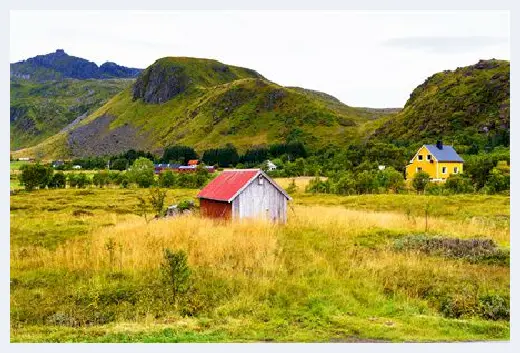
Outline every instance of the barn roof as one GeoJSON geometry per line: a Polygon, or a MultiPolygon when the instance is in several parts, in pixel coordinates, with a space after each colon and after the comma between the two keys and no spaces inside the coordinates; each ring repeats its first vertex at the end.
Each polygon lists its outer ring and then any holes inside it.
{"type": "Polygon", "coordinates": [[[464,160],[460,157],[452,146],[448,145],[441,146],[442,148],[443,149],[439,149],[436,145],[425,145],[425,146],[433,155],[439,162],[464,162],[464,160]]]}
{"type": "Polygon", "coordinates": [[[292,199],[286,192],[260,169],[240,169],[238,170],[228,170],[223,172],[209,183],[205,188],[201,190],[197,196],[199,198],[210,199],[214,200],[231,202],[243,190],[260,174],[266,179],[288,199],[292,199]]]}

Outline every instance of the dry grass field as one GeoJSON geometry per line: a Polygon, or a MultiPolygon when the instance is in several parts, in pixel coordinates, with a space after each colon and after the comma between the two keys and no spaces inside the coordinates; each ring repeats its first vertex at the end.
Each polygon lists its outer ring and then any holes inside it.
{"type": "MultiPolygon", "coordinates": [[[[224,223],[201,218],[197,214],[147,221],[138,215],[137,195],[148,195],[144,189],[74,189],[22,192],[11,196],[11,342],[214,342],[291,341],[312,342],[509,340],[509,197],[472,195],[450,197],[410,195],[374,195],[356,196],[312,195],[302,193],[308,180],[299,179],[286,226],[254,221],[224,223]],[[172,300],[170,289],[161,276],[165,248],[185,251],[190,270],[189,289],[180,299],[172,300]],[[431,249],[429,239],[440,239],[451,247],[431,249]],[[483,253],[478,241],[493,240],[493,249],[483,253]],[[426,227],[425,204],[430,205],[426,227]]],[[[197,190],[168,190],[167,204],[196,196],[197,190]]],[[[290,179],[278,180],[286,188],[290,179]]]]}

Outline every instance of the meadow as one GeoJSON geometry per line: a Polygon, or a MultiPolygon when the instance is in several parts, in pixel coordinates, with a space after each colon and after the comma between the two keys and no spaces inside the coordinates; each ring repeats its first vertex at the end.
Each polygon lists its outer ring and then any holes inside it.
{"type": "MultiPolygon", "coordinates": [[[[20,191],[11,196],[11,297],[11,342],[289,342],[415,342],[509,340],[509,218],[509,196],[468,195],[444,196],[404,194],[346,196],[305,194],[306,178],[298,178],[286,225],[249,221],[227,223],[201,218],[196,214],[147,221],[140,215],[137,196],[147,196],[148,189],[100,188],[20,191]],[[163,281],[161,269],[165,248],[185,251],[191,272],[189,289],[182,297],[172,300],[171,288],[163,281]],[[426,247],[432,239],[443,246],[432,250],[426,247]]],[[[197,189],[168,189],[166,205],[196,197],[197,189]]],[[[278,179],[281,185],[286,188],[292,179],[278,179]]]]}

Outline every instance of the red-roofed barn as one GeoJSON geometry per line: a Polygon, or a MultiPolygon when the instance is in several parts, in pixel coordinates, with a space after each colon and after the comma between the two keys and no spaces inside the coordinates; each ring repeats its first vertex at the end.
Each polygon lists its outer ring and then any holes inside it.
{"type": "Polygon", "coordinates": [[[289,195],[260,169],[244,169],[240,170],[229,170],[222,173],[208,184],[205,188],[201,190],[197,196],[200,200],[200,209],[203,216],[214,218],[234,219],[253,218],[260,218],[285,223],[287,218],[287,201],[292,199],[289,195]]]}

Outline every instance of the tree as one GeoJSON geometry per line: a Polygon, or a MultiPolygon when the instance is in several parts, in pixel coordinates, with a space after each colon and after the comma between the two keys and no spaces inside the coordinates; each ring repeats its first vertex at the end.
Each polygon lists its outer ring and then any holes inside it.
{"type": "Polygon", "coordinates": [[[172,146],[165,148],[161,162],[163,163],[178,162],[182,164],[186,164],[190,160],[194,159],[198,159],[198,155],[193,148],[188,146],[176,145],[177,146],[172,146]]]}
{"type": "Polygon", "coordinates": [[[177,178],[173,172],[169,170],[162,172],[159,176],[158,180],[159,186],[163,187],[168,188],[175,186],[177,178]]]}
{"type": "Polygon", "coordinates": [[[494,193],[510,189],[510,176],[505,174],[497,168],[493,168],[490,172],[487,181],[485,185],[487,190],[491,193],[494,193]]]}
{"type": "Polygon", "coordinates": [[[101,172],[99,172],[93,176],[92,181],[93,184],[101,188],[108,184],[109,180],[108,174],[105,172],[99,171],[101,172]]]}
{"type": "Polygon", "coordinates": [[[138,185],[138,186],[146,188],[154,184],[155,179],[154,178],[154,165],[152,161],[148,159],[143,157],[139,157],[128,171],[128,175],[130,180],[138,185]]]}
{"type": "Polygon", "coordinates": [[[474,189],[471,180],[469,178],[459,174],[451,174],[447,179],[445,184],[445,188],[452,192],[457,194],[462,193],[469,193],[474,191],[474,189]]]}
{"type": "Polygon", "coordinates": [[[421,171],[414,175],[414,177],[412,183],[413,187],[419,192],[420,191],[424,191],[424,190],[430,181],[428,180],[430,179],[429,174],[423,171],[421,171]]]}
{"type": "Polygon", "coordinates": [[[35,164],[26,164],[21,167],[22,172],[19,178],[20,184],[24,186],[27,191],[30,191],[38,187],[41,189],[45,188],[51,181],[54,172],[52,168],[37,163],[35,164]]]}
{"type": "Polygon", "coordinates": [[[59,172],[54,174],[48,186],[50,188],[65,188],[66,184],[66,177],[63,173],[59,172]]]}
{"type": "Polygon", "coordinates": [[[153,187],[155,188],[150,189],[150,192],[149,201],[156,213],[156,217],[161,217],[159,216],[163,215],[165,199],[166,197],[166,190],[162,190],[157,187],[153,187]]]}
{"type": "Polygon", "coordinates": [[[167,248],[164,251],[164,261],[161,268],[163,283],[167,285],[169,290],[171,290],[174,303],[176,303],[180,295],[186,293],[189,288],[189,282],[191,271],[187,262],[187,255],[185,251],[181,250],[174,252],[167,248]]]}
{"type": "Polygon", "coordinates": [[[123,171],[126,170],[129,165],[129,161],[125,158],[118,158],[111,161],[110,169],[115,170],[123,171]]]}
{"type": "Polygon", "coordinates": [[[377,177],[379,186],[380,186],[388,190],[392,190],[396,193],[404,187],[404,179],[403,175],[392,167],[388,167],[378,173],[377,177]]]}

